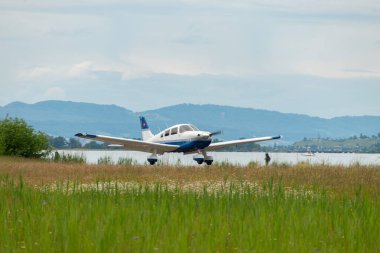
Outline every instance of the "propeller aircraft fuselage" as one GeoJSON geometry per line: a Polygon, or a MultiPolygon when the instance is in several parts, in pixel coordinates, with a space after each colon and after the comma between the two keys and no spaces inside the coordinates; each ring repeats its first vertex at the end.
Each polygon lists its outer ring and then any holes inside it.
{"type": "Polygon", "coordinates": [[[158,158],[157,156],[168,152],[180,152],[185,154],[198,153],[192,158],[199,164],[206,163],[207,165],[211,165],[214,157],[207,155],[207,152],[221,149],[225,147],[257,142],[273,140],[282,138],[281,136],[265,137],[220,142],[212,143],[212,138],[213,136],[221,133],[221,131],[211,132],[198,130],[198,128],[191,124],[178,124],[166,129],[155,135],[152,134],[144,117],[140,117],[140,122],[142,134],[142,141],[138,140],[114,137],[100,135],[84,134],[80,133],[76,134],[77,137],[110,143],[114,145],[118,145],[128,150],[132,150],[152,153],[147,159],[150,164],[153,165],[157,162],[158,158]]]}

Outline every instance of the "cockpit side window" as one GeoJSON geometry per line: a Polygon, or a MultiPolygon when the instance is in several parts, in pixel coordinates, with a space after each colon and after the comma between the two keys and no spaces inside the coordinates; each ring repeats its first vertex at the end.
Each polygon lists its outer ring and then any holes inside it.
{"type": "Polygon", "coordinates": [[[178,127],[173,127],[175,128],[171,128],[171,135],[174,135],[178,133],[178,127]]]}
{"type": "Polygon", "coordinates": [[[165,131],[165,136],[169,136],[170,129],[169,131],[169,129],[165,131]]]}
{"type": "Polygon", "coordinates": [[[180,133],[183,133],[189,131],[193,131],[193,129],[188,125],[181,125],[180,128],[180,133]]]}

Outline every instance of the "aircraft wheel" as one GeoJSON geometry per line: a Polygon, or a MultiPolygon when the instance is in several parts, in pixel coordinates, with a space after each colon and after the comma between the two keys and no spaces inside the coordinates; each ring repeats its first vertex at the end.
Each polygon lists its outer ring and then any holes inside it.
{"type": "Polygon", "coordinates": [[[148,157],[147,161],[148,161],[150,165],[153,165],[158,161],[157,156],[157,155],[152,154],[152,155],[148,157]]]}
{"type": "Polygon", "coordinates": [[[213,161],[214,160],[208,160],[204,162],[209,166],[212,165],[213,161]]]}
{"type": "Polygon", "coordinates": [[[205,160],[203,156],[198,154],[199,155],[195,155],[193,158],[194,162],[195,160],[200,166],[205,160]]]}
{"type": "Polygon", "coordinates": [[[207,156],[206,154],[205,159],[205,163],[210,166],[211,164],[212,166],[213,161],[213,157],[211,156],[207,156]]]}

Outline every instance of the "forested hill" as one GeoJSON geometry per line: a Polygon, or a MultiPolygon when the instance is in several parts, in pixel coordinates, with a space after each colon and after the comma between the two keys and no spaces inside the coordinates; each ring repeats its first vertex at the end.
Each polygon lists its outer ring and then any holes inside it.
{"type": "Polygon", "coordinates": [[[380,131],[380,116],[369,116],[339,117],[331,119],[326,119],[297,114],[282,113],[273,111],[215,105],[205,105],[181,104],[143,112],[136,112],[114,105],[107,105],[62,101],[45,101],[33,104],[14,102],[0,108],[0,117],[4,118],[7,114],[12,117],[21,117],[34,127],[51,135],[58,136],[71,137],[78,132],[82,132],[120,136],[136,138],[140,137],[139,115],[145,115],[153,132],[157,132],[169,126],[179,123],[191,123],[206,131],[223,130],[223,135],[218,136],[219,139],[232,139],[244,137],[275,135],[282,134],[285,142],[293,142],[305,138],[325,137],[336,138],[346,138],[351,136],[363,134],[368,135],[377,135],[380,131]]]}

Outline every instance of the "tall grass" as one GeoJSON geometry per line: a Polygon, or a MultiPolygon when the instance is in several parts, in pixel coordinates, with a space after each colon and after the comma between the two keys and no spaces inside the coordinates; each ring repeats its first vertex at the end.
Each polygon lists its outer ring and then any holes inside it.
{"type": "Polygon", "coordinates": [[[134,158],[126,157],[120,157],[118,160],[117,164],[120,165],[135,165],[137,164],[137,160],[132,159],[134,158]]]}
{"type": "Polygon", "coordinates": [[[71,163],[81,163],[83,164],[87,162],[87,160],[84,154],[83,153],[79,155],[80,154],[71,154],[63,153],[61,154],[57,152],[53,153],[52,153],[50,157],[47,158],[48,160],[56,162],[71,163]]]}
{"type": "Polygon", "coordinates": [[[229,164],[224,166],[170,166],[166,165],[158,166],[130,165],[88,164],[66,163],[61,162],[56,163],[35,159],[28,159],[0,156],[0,175],[8,175],[14,179],[21,175],[28,184],[37,185],[68,180],[78,180],[84,183],[91,183],[98,179],[143,182],[179,182],[177,183],[236,181],[254,182],[260,185],[272,178],[276,181],[281,179],[284,186],[299,189],[326,189],[331,194],[346,194],[355,195],[356,188],[359,184],[363,193],[367,193],[379,198],[380,194],[380,166],[352,166],[348,167],[342,166],[302,164],[292,166],[287,164],[274,164],[267,167],[252,163],[248,168],[229,164]]]}
{"type": "Polygon", "coordinates": [[[100,164],[96,165],[69,163],[55,163],[38,160],[4,157],[0,157],[0,252],[143,252],[229,252],[233,251],[244,252],[378,252],[380,247],[380,166],[341,166],[315,165],[304,163],[291,166],[287,164],[273,164],[267,167],[254,163],[246,168],[229,164],[208,167],[190,166],[166,166],[154,167],[129,164],[128,158],[119,165],[100,164]]]}
{"type": "Polygon", "coordinates": [[[100,165],[110,165],[114,164],[111,157],[106,155],[107,156],[105,156],[98,158],[97,164],[98,163],[100,165]]]}
{"type": "Polygon", "coordinates": [[[374,200],[361,193],[360,187],[354,197],[343,196],[332,198],[322,192],[317,195],[287,193],[281,183],[271,180],[256,188],[236,183],[215,191],[209,191],[206,186],[202,191],[184,191],[179,188],[171,188],[164,184],[156,183],[151,186],[141,184],[137,187],[122,190],[116,186],[106,183],[97,182],[93,188],[83,189],[79,183],[72,184],[58,183],[53,191],[43,187],[36,189],[20,181],[15,182],[8,178],[1,178],[0,183],[0,252],[188,252],[375,252],[380,249],[380,218],[379,214],[380,204],[379,199],[374,200]]]}

